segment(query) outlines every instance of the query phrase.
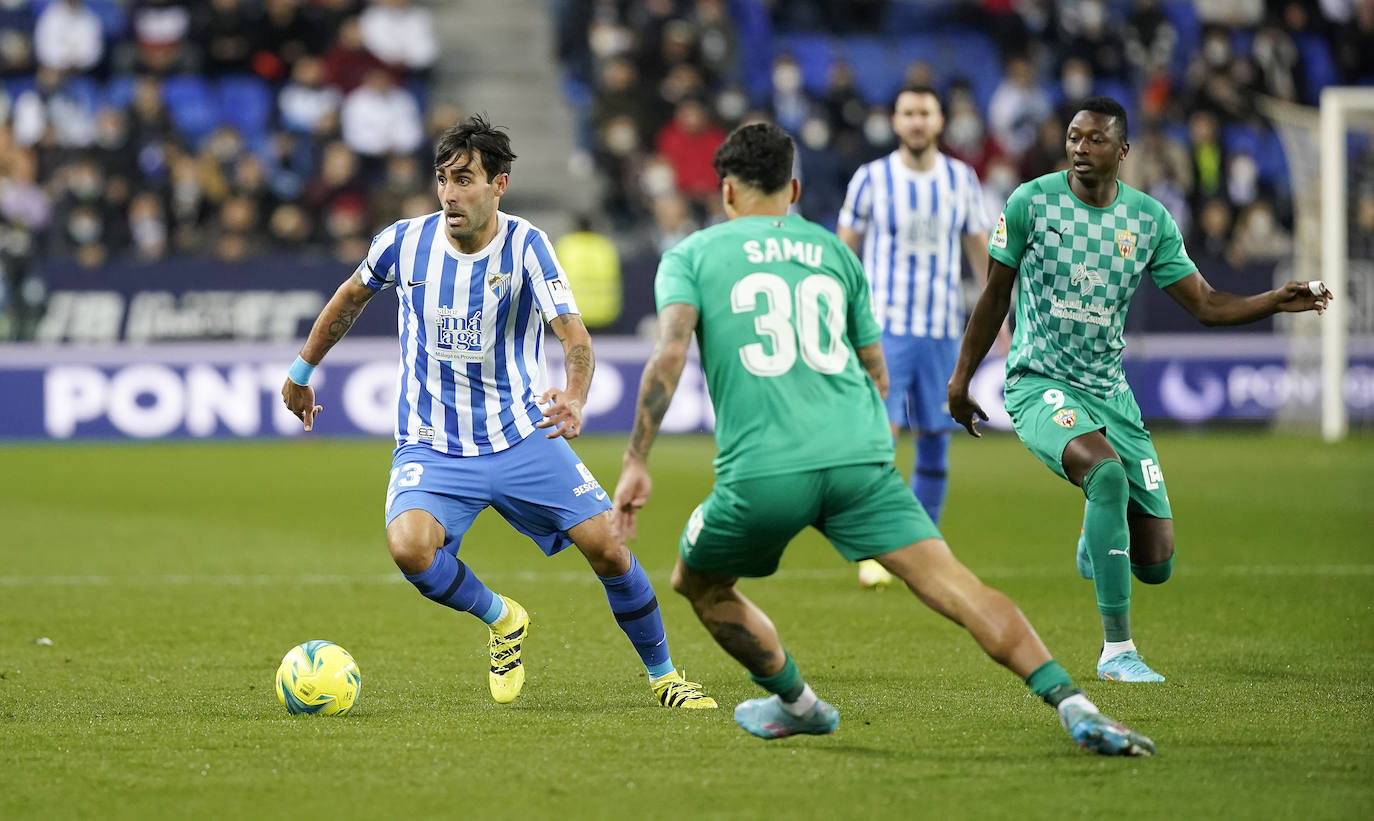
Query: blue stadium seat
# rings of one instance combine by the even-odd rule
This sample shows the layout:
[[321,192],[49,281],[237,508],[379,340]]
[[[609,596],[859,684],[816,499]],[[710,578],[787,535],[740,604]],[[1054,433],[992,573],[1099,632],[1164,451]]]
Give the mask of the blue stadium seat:
[[221,122],[234,126],[246,139],[251,139],[268,131],[274,106],[274,95],[264,80],[252,75],[227,76],[218,82],[218,105]]
[[850,36],[843,41],[843,50],[846,58],[854,68],[856,87],[865,100],[874,105],[889,105],[901,82],[901,72],[905,66],[895,64],[894,56],[884,38],[872,36]]
[[103,97],[101,89],[97,82],[85,75],[74,74],[68,77],[65,82],[65,90],[69,98],[78,102],[89,112],[93,113],[98,109]]
[[1339,84],[1339,74],[1328,45],[1321,35],[1313,33],[1295,34],[1294,39],[1301,56],[1301,63],[1304,75],[1304,102],[1315,106],[1319,101],[1320,93],[1324,87]]
[[1161,127],[1165,134],[1185,147],[1189,146],[1191,141],[1187,122],[1168,120],[1160,123]]
[[1287,188],[1290,183],[1287,157],[1277,132],[1270,127],[1261,131],[1256,159],[1261,177],[1266,182]]
[[831,38],[823,35],[797,34],[780,37],[775,41],[774,58],[786,54],[791,56],[798,64],[802,72],[804,87],[808,92],[817,96],[825,93],[829,70],[836,57],[836,50]]
[[163,84],[163,99],[173,124],[190,145],[194,146],[220,124],[219,108],[209,86],[203,78],[195,75],[176,75],[166,79]]
[[776,51],[775,37],[768,7],[762,0],[729,0],[730,14],[735,26],[738,43],[751,44],[749,48],[741,48],[738,53],[739,73],[752,103],[757,105],[767,98],[771,86],[769,74],[770,63]]
[[128,108],[134,95],[135,79],[133,75],[118,75],[113,77],[107,82],[103,97],[100,105],[110,106],[123,110]]
[[6,93],[12,102],[25,92],[36,88],[36,80],[34,75],[15,75],[17,76],[4,77],[3,82]]
[[912,63],[919,60],[930,64],[938,76],[941,69],[941,42],[944,38],[922,35],[906,35],[892,38],[891,57],[898,71],[904,71]]
[[596,95],[592,86],[578,79],[570,74],[564,73],[561,79],[561,84],[563,97],[572,108],[576,109],[589,108],[594,104]]
[[895,35],[919,34],[934,29],[955,5],[954,0],[921,0],[917,3],[910,0],[897,0],[888,4],[883,15],[883,31]]
[[1139,96],[1128,82],[1113,78],[1105,77],[1095,79],[1092,91],[1093,95],[1097,95],[1110,97],[1121,103],[1127,110],[1128,121],[1137,121],[1138,104]]
[[1195,8],[1191,0],[1167,0],[1162,5],[1162,10],[1175,28],[1178,36],[1171,73],[1177,78],[1182,78],[1190,57],[1198,49],[1201,38],[1201,25]]
[[1257,159],[1260,152],[1261,138],[1258,130],[1252,126],[1241,123],[1231,123],[1223,126],[1221,132],[1221,141],[1226,154],[1247,153],[1252,157]]
[[1238,58],[1249,57],[1253,49],[1253,43],[1255,38],[1255,34],[1254,30],[1241,29],[1231,32],[1230,38],[1231,46],[1234,56]]
[[970,29],[952,29],[935,37],[938,47],[938,56],[935,65],[937,82],[943,90],[956,78],[963,78],[969,82],[980,109],[986,112],[992,96],[1003,76],[1002,53],[992,38],[981,32]]

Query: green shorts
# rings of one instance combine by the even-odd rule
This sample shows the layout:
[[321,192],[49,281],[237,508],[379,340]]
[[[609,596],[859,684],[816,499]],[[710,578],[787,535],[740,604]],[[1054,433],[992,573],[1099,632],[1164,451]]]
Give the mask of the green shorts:
[[704,502],[694,510],[680,539],[679,554],[688,566],[699,571],[758,578],[775,572],[787,544],[808,525],[816,527],[847,560],[860,560],[886,553],[924,539],[941,538],[941,534],[891,463],[843,466],[718,483]]
[[1063,478],[1067,479],[1062,463],[1063,451],[1070,441],[1086,433],[1102,430],[1108,442],[1120,457],[1127,472],[1130,488],[1128,513],[1171,519],[1172,514],[1158,458],[1149,433],[1143,425],[1139,408],[1131,391],[1127,390],[1108,398],[1102,398],[1059,381],[1040,376],[1024,375],[1005,390],[1005,405],[1019,438],[1038,458]]

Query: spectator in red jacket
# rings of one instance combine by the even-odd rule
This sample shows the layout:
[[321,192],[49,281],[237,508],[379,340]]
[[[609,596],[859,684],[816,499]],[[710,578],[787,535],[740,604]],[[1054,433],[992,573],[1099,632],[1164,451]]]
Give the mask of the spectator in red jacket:
[[674,171],[678,191],[691,200],[698,209],[705,210],[717,194],[718,182],[712,162],[715,150],[723,143],[726,133],[711,120],[710,113],[700,99],[688,98],[679,103],[672,119],[659,130],[656,140],[656,148]]

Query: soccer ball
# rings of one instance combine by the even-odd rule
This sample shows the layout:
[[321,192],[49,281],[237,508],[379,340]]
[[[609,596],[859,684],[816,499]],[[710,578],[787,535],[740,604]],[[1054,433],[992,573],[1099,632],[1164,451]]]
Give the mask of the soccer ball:
[[354,658],[343,648],[329,641],[312,640],[292,648],[284,657],[276,674],[276,691],[279,699],[290,714],[346,715],[355,704],[361,685],[361,676]]

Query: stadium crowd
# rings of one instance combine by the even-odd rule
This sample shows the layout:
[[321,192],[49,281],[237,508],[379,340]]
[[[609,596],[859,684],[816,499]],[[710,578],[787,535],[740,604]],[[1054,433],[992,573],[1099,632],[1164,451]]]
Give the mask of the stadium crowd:
[[95,268],[113,258],[156,260],[184,254],[236,261],[285,250],[331,254],[352,264],[364,255],[373,232],[402,211],[430,211],[431,135],[458,118],[452,108],[427,106],[429,76],[438,52],[430,7],[406,0],[0,0],[0,262],[7,286],[0,301],[8,306],[18,334],[43,301],[42,286],[30,273],[38,259]]
[[[946,151],[971,163],[985,183],[987,210],[994,214],[1016,183],[1062,164],[1065,106],[1088,93],[1116,95],[1131,110],[1133,150],[1125,178],[1165,203],[1187,233],[1190,251],[1228,264],[1283,258],[1293,247],[1290,182],[1283,149],[1254,104],[1257,93],[1311,105],[1325,84],[1374,82],[1374,0],[641,0],[553,0],[558,55],[583,144],[602,180],[601,207],[621,245],[655,254],[719,215],[711,156],[730,128],[753,118],[773,119],[798,139],[803,214],[832,227],[850,174],[862,163],[894,148],[887,116],[892,95],[905,82],[930,84],[944,94]],[[0,336],[23,336],[44,302],[36,261],[97,269],[107,261],[211,256],[231,262],[284,252],[330,255],[351,264],[364,254],[370,235],[402,213],[422,213],[432,207],[428,171],[432,138],[461,112],[431,101],[430,81],[439,50],[434,31],[435,3],[424,0],[0,0],[0,314],[13,320]],[[1374,183],[1352,191],[1353,238],[1374,235]],[[1374,154],[1367,150],[1355,173],[1374,181]]]
[[[585,100],[583,135],[607,186],[603,204],[622,232],[649,225],[661,249],[717,216],[709,169],[710,154],[729,129],[752,118],[772,119],[798,138],[804,193],[798,209],[809,218],[832,226],[854,168],[896,147],[889,124],[890,100],[904,83],[931,85],[943,94],[946,118],[943,149],[973,165],[986,187],[986,209],[994,215],[1018,182],[1065,166],[1064,131],[1074,101],[1093,94],[1113,95],[1129,108],[1133,159],[1125,165],[1125,180],[1165,202],[1198,254],[1232,265],[1283,258],[1292,251],[1290,179],[1280,140],[1255,106],[1259,94],[1311,106],[1326,84],[1374,84],[1374,0],[923,0],[802,0],[768,3],[751,0],[567,0],[562,5],[560,52],[572,98]],[[1374,212],[1374,187],[1366,185],[1351,196],[1357,213]],[[1374,183],[1374,156],[1366,147],[1363,179]]]

